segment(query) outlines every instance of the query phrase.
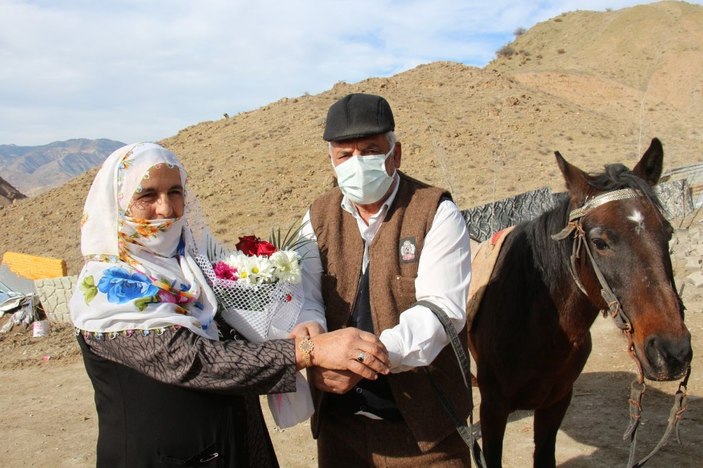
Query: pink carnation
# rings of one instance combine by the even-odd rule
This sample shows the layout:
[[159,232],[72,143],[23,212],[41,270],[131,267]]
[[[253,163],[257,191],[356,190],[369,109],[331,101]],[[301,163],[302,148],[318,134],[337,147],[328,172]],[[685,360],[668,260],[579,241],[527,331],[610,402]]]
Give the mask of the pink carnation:
[[220,261],[214,264],[214,271],[217,278],[231,280],[236,281],[238,278],[237,269],[229,265],[223,261]]

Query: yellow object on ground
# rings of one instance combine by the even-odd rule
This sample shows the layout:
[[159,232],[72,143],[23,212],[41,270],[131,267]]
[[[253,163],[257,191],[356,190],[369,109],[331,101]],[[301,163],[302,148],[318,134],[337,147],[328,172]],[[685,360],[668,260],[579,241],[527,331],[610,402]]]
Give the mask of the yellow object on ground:
[[34,280],[35,279],[54,278],[66,276],[67,269],[65,260],[56,258],[35,256],[31,255],[14,252],[5,252],[1,263],[5,265],[14,273],[25,278]]

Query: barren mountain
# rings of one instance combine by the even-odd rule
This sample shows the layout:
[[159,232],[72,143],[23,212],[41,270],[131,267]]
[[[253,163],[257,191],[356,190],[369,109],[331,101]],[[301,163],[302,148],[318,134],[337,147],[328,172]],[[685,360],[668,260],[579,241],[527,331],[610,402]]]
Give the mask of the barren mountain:
[[87,139],[72,139],[39,146],[0,145],[0,171],[7,180],[24,193],[28,195],[35,195],[43,192],[50,188],[59,186],[74,177],[101,164],[111,152],[124,145],[124,143],[106,139],[91,140]]
[[[593,172],[611,161],[633,165],[655,135],[665,143],[665,170],[703,160],[702,115],[703,7],[682,2],[663,2],[615,11],[567,13],[539,24],[519,36],[492,62],[482,69],[449,62],[430,63],[388,78],[373,78],[352,84],[341,82],[322,94],[284,99],[251,112],[190,126],[161,142],[181,156],[190,174],[190,192],[197,196],[212,229],[220,239],[229,243],[246,234],[267,235],[271,228],[298,221],[314,198],[332,185],[333,177],[322,134],[326,110],[335,100],[353,91],[383,94],[393,106],[399,138],[403,145],[402,169],[413,176],[450,189],[461,209],[544,186],[562,190],[563,184],[552,153],[557,149],[571,162]],[[78,221],[95,170],[47,193],[0,208],[0,254],[7,250],[66,258],[71,274],[80,269]]]

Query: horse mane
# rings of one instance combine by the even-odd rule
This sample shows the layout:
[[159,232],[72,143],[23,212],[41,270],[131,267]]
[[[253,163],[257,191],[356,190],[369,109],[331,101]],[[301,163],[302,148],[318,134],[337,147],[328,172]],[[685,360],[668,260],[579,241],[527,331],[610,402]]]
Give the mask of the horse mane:
[[657,211],[661,211],[662,206],[652,186],[647,182],[636,175],[622,164],[617,163],[604,166],[606,170],[602,173],[594,175],[589,175],[589,185],[596,190],[600,192],[612,191],[617,189],[630,188],[638,191],[651,203],[657,208]]
[[[531,259],[533,266],[540,274],[541,280],[551,289],[558,286],[559,280],[570,275],[568,271],[568,259],[571,254],[573,239],[569,237],[563,241],[556,241],[550,237],[561,231],[567,224],[570,211],[579,207],[571,207],[569,192],[563,192],[555,195],[555,206],[535,219],[523,223],[517,227],[515,234],[523,233],[526,241],[522,247],[515,246],[514,248],[522,248],[531,252]],[[590,188],[589,193],[596,194],[627,188],[639,191],[649,203],[656,207],[657,212],[661,212],[662,206],[652,186],[644,180],[637,176],[621,163],[605,165],[604,172],[596,174],[589,174],[587,178]]]

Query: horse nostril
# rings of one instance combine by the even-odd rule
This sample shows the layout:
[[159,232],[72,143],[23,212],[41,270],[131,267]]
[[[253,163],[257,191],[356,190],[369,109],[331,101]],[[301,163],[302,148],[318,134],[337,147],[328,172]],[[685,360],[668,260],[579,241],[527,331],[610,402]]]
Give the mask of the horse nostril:
[[690,339],[688,332],[685,336],[672,339],[660,336],[651,336],[645,340],[645,351],[648,361],[653,365],[657,367],[663,367],[673,369],[680,368],[681,365],[690,363],[692,358],[692,351]]

